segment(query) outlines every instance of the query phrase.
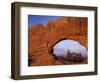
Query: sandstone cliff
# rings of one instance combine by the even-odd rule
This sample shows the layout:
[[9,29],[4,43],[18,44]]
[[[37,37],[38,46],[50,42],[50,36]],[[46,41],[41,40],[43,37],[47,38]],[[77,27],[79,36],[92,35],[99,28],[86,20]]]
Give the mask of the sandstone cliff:
[[[50,20],[44,25],[37,23],[30,28],[29,27],[28,34],[29,34],[28,37],[28,50],[29,66],[36,66],[51,65],[62,64],[61,62],[57,61],[56,60],[52,54],[51,55],[50,50],[52,46],[53,45],[58,41],[62,39],[63,39],[67,38],[75,40],[79,42],[85,46],[86,48],[88,47],[87,44],[88,46],[87,39],[87,33],[88,35],[87,30],[88,28],[87,21],[88,23],[87,18],[73,17],[61,17],[56,20]],[[81,63],[85,63],[88,61],[83,61],[85,62],[81,62]],[[73,64],[72,62],[69,64]]]

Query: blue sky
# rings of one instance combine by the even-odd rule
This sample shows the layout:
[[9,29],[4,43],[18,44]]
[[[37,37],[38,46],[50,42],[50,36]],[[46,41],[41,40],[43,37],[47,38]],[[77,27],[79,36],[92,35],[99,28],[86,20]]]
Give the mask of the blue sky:
[[37,15],[28,15],[28,27],[30,27],[36,23],[39,23],[45,25],[46,24],[48,20],[56,20],[56,19],[60,17],[58,16],[49,16]]

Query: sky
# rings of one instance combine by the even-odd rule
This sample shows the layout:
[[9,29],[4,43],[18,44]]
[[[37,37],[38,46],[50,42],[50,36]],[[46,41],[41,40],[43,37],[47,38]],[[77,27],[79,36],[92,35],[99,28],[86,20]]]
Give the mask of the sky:
[[78,42],[74,40],[66,39],[68,40],[63,40],[54,45],[53,50],[54,48],[53,52],[54,50],[53,54],[55,54],[57,56],[61,56],[68,55],[65,53],[68,53],[68,49],[71,53],[75,53],[80,54],[81,52],[82,56],[82,57],[86,58],[87,57],[87,53],[88,53],[86,48],[84,48],[86,47],[82,45]]
[[39,23],[45,25],[46,24],[48,20],[56,20],[56,19],[60,17],[58,16],[49,16],[37,15],[28,15],[28,27],[30,27],[36,23]]

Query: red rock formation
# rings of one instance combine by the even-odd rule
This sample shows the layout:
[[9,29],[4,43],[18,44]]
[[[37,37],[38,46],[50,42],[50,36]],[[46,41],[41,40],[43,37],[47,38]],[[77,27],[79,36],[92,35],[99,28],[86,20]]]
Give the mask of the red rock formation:
[[28,34],[29,34],[28,37],[29,38],[28,41],[29,41],[28,43],[28,47],[29,51],[28,49],[29,56],[28,54],[29,60],[29,66],[34,66],[49,65],[53,65],[57,64],[57,62],[53,56],[53,55],[49,53],[49,49],[50,50],[52,45],[53,45],[58,41],[65,38],[69,38],[80,42],[82,44],[87,47],[87,18],[73,17],[61,17],[56,20],[49,20],[45,26],[41,25],[42,24],[37,23],[30,28],[29,27]]

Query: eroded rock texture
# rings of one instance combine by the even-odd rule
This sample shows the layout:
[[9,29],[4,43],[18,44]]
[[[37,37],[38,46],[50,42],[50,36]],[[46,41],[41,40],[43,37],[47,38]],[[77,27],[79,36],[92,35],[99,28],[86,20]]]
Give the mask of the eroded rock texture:
[[[30,28],[29,27],[28,34],[29,34],[28,37],[28,54],[29,62],[29,66],[38,66],[51,65],[62,64],[61,62],[57,61],[56,60],[52,54],[50,54],[50,50],[52,46],[53,45],[58,41],[62,39],[68,38],[71,39],[75,40],[79,42],[87,48],[88,47],[87,44],[88,46],[87,39],[87,33],[88,35],[87,30],[88,28],[87,21],[88,23],[87,18],[73,17],[61,17],[56,20],[49,20],[46,25],[42,25],[38,23],[37,23]],[[82,61],[84,62],[80,62],[83,63],[87,63],[87,61]],[[72,64],[73,64],[73,62],[69,63]],[[75,65],[77,63],[76,61]]]

